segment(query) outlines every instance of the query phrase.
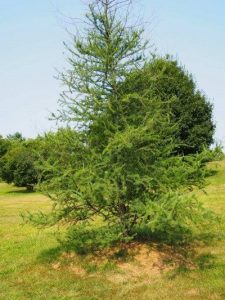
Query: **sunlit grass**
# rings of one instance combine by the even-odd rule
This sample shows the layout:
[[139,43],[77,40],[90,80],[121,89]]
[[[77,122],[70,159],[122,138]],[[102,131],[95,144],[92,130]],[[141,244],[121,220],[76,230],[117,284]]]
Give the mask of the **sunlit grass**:
[[12,186],[14,185],[9,185],[5,183],[0,182],[0,196],[5,195],[14,195],[16,193],[24,191],[24,188],[19,188]]
[[[23,190],[0,182],[0,185],[0,299],[9,300],[45,299],[49,300],[58,299],[79,299],[83,300],[100,299],[137,299],[141,300],[156,299],[225,299],[225,241],[223,236],[224,232],[221,231],[221,240],[207,246],[202,246],[197,249],[196,264],[199,268],[188,269],[184,266],[177,269],[172,269],[155,275],[150,267],[148,276],[141,276],[136,279],[125,273],[116,274],[117,269],[112,261],[100,266],[84,257],[62,255],[58,242],[54,235],[55,229],[39,230],[23,223],[20,214],[25,211],[49,210],[51,206],[47,198],[37,193],[27,193]],[[211,164],[210,168],[218,170],[214,176],[208,178],[209,184],[205,189],[206,193],[198,192],[199,199],[208,207],[220,213],[225,212],[225,161]],[[134,267],[130,272],[136,268],[135,262]]]

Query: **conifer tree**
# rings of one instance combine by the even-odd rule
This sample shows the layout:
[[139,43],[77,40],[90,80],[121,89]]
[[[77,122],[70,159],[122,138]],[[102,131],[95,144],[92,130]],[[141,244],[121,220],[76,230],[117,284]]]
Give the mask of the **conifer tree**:
[[61,75],[65,88],[60,101],[61,109],[57,117],[62,121],[70,122],[76,126],[76,131],[61,131],[56,137],[49,135],[46,146],[50,155],[42,160],[41,168],[51,174],[41,186],[54,202],[54,210],[49,216],[39,215],[29,215],[30,221],[44,225],[64,221],[74,224],[76,231],[79,226],[87,227],[97,217],[101,217],[108,230],[117,228],[117,237],[133,238],[140,228],[146,225],[150,233],[157,232],[165,236],[178,232],[182,234],[191,232],[190,224],[205,218],[204,212],[196,199],[187,197],[187,192],[194,186],[202,186],[204,179],[204,170],[202,162],[206,153],[184,157],[173,155],[177,145],[173,137],[178,125],[171,123],[171,117],[168,111],[168,104],[155,94],[146,95],[137,91],[130,93],[120,92],[120,87],[127,74],[143,65],[147,45],[142,38],[143,30],[130,26],[127,13],[120,18],[121,5],[126,12],[130,1],[108,0],[93,0],[85,19],[87,24],[82,35],[74,37],[72,45],[68,46],[70,68]]
[[[68,60],[71,68],[60,75],[61,79],[65,86],[65,90],[61,95],[60,103],[62,108],[58,116],[62,121],[74,121],[78,128],[89,132],[94,131],[103,131],[102,126],[106,126],[105,131],[111,130],[102,119],[99,125],[101,113],[110,110],[115,113],[113,123],[116,125],[120,108],[119,95],[119,86],[124,79],[126,74],[139,66],[142,66],[144,61],[144,54],[148,43],[143,41],[142,37],[143,29],[129,25],[129,12],[130,0],[95,0],[90,3],[88,11],[85,18],[83,31],[73,37],[72,45],[65,44],[69,54]],[[99,145],[99,140],[95,141],[95,145]],[[121,14],[121,10],[126,12]]]

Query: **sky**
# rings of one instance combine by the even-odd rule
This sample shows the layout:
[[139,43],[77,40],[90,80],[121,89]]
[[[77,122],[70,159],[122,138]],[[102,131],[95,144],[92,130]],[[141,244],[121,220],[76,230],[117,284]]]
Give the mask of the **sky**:
[[[69,41],[70,38],[66,29],[70,28],[71,18],[82,18],[86,7],[83,0],[0,0],[0,37],[1,41],[0,56],[0,135],[6,135],[19,131],[26,137],[34,137],[45,132],[56,128],[55,122],[48,119],[51,113],[57,111],[59,94],[62,89],[60,81],[55,78],[60,70],[66,66],[66,57],[63,41]],[[225,147],[225,0],[137,0],[132,14],[138,16],[143,20],[146,27],[145,35],[152,43],[159,55],[171,54],[192,73],[199,89],[205,93],[214,105],[214,119],[217,127],[215,137],[217,142],[222,143]]]

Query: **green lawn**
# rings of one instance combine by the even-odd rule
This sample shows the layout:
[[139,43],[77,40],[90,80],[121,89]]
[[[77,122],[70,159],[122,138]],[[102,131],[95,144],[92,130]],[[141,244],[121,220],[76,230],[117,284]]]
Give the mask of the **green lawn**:
[[[208,246],[201,247],[197,250],[196,263],[177,268],[179,257],[167,254],[156,250],[154,246],[141,248],[139,253],[131,260],[118,262],[112,259],[101,257],[80,257],[72,253],[61,253],[55,234],[56,229],[48,229],[40,231],[28,225],[22,224],[20,213],[25,211],[46,210],[50,209],[50,204],[48,199],[37,193],[27,193],[22,189],[0,183],[0,235],[1,239],[0,248],[0,299],[4,300],[45,299],[49,300],[58,299],[84,299],[88,300],[95,299],[161,299],[225,299],[225,244],[223,239]],[[209,178],[209,184],[205,190],[206,194],[199,192],[199,196],[205,205],[219,212],[225,212],[225,160],[212,166],[218,171],[213,177]]]

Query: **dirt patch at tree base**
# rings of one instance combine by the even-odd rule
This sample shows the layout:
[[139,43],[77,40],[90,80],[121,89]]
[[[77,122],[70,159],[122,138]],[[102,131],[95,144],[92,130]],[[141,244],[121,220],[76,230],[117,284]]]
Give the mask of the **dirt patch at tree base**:
[[[79,277],[87,277],[100,276],[104,273],[104,277],[111,282],[116,283],[123,283],[129,281],[136,282],[141,279],[147,283],[152,282],[157,278],[170,271],[172,271],[182,266],[189,269],[195,269],[196,267],[190,258],[186,257],[182,251],[177,251],[171,247],[165,246],[159,249],[158,245],[150,245],[134,242],[127,245],[122,245],[106,250],[98,251],[94,254],[88,255],[82,258],[73,252],[67,253],[63,253],[61,259],[67,260],[67,263],[55,262],[52,264],[52,268],[57,270],[58,269],[65,268]],[[111,269],[106,267],[111,265]]]

